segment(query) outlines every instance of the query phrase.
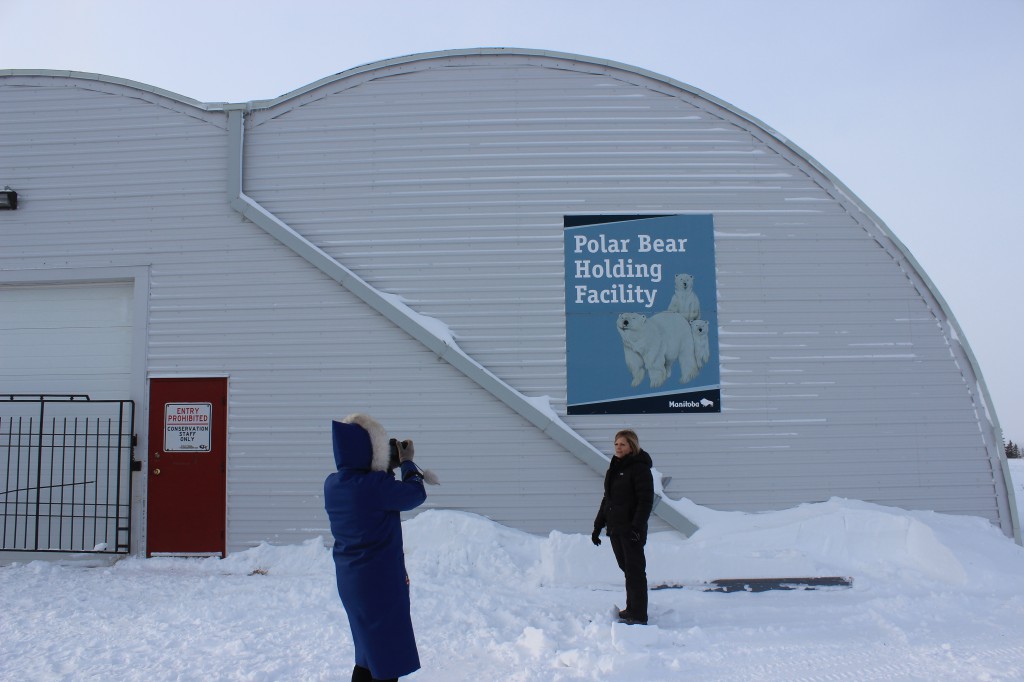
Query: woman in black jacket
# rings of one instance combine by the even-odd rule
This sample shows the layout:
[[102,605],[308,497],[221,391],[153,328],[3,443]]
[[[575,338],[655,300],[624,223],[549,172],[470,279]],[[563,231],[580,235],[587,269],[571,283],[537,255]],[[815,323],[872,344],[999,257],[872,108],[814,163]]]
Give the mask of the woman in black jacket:
[[611,461],[604,480],[604,495],[594,525],[592,540],[595,545],[601,545],[600,532],[605,526],[619,567],[624,573],[627,598],[625,610],[619,612],[620,621],[629,624],[646,624],[648,620],[648,593],[644,547],[646,541],[648,520],[652,510],[654,495],[651,457],[639,446],[637,434],[631,430],[622,430],[616,434],[614,442],[615,455]]

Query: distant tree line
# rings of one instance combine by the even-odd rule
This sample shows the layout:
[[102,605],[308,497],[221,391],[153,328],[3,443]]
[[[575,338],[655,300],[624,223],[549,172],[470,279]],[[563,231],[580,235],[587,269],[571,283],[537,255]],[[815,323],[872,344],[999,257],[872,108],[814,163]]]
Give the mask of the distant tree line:
[[1021,453],[1020,446],[1012,441],[1010,441],[1005,444],[1005,454],[1007,458],[1021,458]]

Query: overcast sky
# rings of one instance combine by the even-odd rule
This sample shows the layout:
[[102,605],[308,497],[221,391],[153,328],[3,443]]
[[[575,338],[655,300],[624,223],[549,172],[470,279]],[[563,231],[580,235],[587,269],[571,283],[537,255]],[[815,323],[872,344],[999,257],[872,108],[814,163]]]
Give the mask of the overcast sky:
[[814,157],[865,202],[910,250],[951,308],[979,362],[1006,439],[1024,442],[1024,364],[1019,359],[1024,314],[1020,309],[1024,214],[1024,0],[438,0],[351,2],[344,0],[0,0],[0,68],[74,70],[130,79],[203,101],[240,102],[277,97],[321,78],[365,63],[420,52],[473,47],[517,47],[575,53],[641,67],[696,87],[756,117]]

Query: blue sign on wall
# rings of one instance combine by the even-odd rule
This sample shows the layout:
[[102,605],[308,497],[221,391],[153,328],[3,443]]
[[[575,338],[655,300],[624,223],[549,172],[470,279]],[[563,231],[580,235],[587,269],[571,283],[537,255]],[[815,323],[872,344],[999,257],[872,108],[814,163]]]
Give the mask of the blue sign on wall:
[[568,414],[603,414],[721,412],[713,222],[711,215],[676,215],[652,217],[566,216],[564,232]]

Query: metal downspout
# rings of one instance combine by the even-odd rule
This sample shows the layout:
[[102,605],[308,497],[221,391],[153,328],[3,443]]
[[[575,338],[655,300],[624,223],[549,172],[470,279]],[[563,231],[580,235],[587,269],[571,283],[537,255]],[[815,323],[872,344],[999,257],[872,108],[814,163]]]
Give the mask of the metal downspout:
[[[539,408],[528,398],[505,383],[470,357],[457,346],[439,337],[418,321],[419,316],[396,297],[381,292],[299,234],[244,193],[243,186],[244,121],[247,104],[224,105],[228,118],[228,202],[232,208],[351,292],[368,305],[432,351],[443,360],[502,402],[599,474],[603,475],[607,468],[608,459],[552,413]],[[675,529],[689,537],[698,527],[670,504],[659,504],[664,500],[659,496],[655,502],[655,513]]]

